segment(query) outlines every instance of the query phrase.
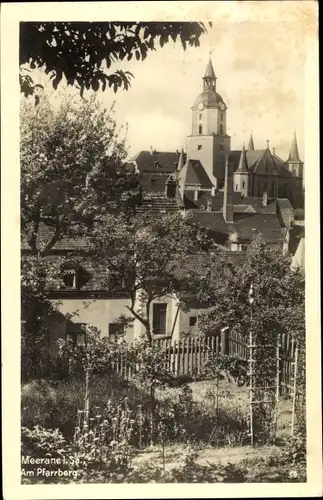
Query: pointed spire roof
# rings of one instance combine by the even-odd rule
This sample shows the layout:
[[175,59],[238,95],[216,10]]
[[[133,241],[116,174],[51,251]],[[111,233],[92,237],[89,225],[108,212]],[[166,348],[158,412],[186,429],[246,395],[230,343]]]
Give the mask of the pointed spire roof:
[[296,132],[294,132],[294,134],[291,146],[288,160],[291,161],[300,161],[298,147],[296,135]]
[[216,78],[214,70],[212,63],[211,58],[210,58],[207,66],[206,69],[204,77],[205,78],[217,79]]
[[178,163],[177,168],[178,171],[181,170],[184,165],[185,162],[184,157],[184,151],[182,147],[180,154]]
[[247,150],[248,148],[248,151],[252,151],[251,150],[253,151],[255,149],[254,146],[253,137],[251,132],[248,146]]
[[246,150],[244,144],[241,153],[239,163],[237,170],[237,172],[248,172],[248,167],[246,154]]

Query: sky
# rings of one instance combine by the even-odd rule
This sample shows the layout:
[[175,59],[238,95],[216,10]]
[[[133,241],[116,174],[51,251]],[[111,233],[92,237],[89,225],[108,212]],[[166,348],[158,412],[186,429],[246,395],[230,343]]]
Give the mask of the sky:
[[[109,107],[112,102],[116,101],[116,119],[119,125],[128,124],[129,157],[151,147],[159,151],[174,151],[186,146],[186,138],[191,132],[191,108],[197,96],[202,90],[202,80],[210,53],[217,78],[217,88],[227,105],[227,132],[231,137],[231,149],[241,149],[244,142],[247,146],[251,131],[256,149],[264,149],[268,138],[270,147],[275,147],[278,155],[287,160],[293,135],[296,130],[301,159],[304,159],[304,86],[305,40],[301,29],[297,30],[284,20],[273,22],[264,21],[226,22],[217,23],[200,40],[200,47],[183,50],[181,45],[172,42],[154,52],[149,52],[145,61],[132,61],[118,64],[110,69],[130,70],[134,75],[130,90],[114,93],[109,88],[105,93],[97,92],[103,106]],[[52,92],[43,74],[39,73],[38,80]]]

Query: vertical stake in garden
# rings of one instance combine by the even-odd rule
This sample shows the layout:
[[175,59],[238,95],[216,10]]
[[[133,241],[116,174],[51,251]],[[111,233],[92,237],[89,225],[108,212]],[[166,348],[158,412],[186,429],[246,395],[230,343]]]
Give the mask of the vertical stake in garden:
[[249,293],[250,315],[250,321],[249,344],[249,377],[250,381],[249,396],[249,402],[250,432],[251,446],[254,446],[253,423],[253,390],[254,392],[253,383],[253,375],[254,377],[253,369],[253,365],[254,361],[253,356],[253,313],[254,291],[252,283],[250,286]]

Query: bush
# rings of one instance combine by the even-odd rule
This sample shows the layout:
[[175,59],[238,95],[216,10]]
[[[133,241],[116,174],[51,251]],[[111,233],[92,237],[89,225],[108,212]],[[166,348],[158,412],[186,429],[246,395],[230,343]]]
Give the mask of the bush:
[[[61,382],[34,381],[22,387],[21,404],[22,426],[32,428],[36,423],[45,428],[59,428],[65,438],[72,439],[76,424],[78,411],[84,408],[84,400],[85,386],[83,381],[76,377],[70,378]],[[91,384],[91,398],[92,406],[102,408],[110,400],[114,405],[127,396],[129,405],[133,408],[140,404],[146,405],[149,400],[148,396],[131,383],[127,382],[116,376],[106,376],[104,377],[93,377]]]

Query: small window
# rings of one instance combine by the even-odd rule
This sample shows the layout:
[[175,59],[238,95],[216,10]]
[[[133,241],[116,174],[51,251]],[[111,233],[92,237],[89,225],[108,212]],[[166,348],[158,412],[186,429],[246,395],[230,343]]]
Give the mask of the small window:
[[236,183],[235,190],[238,191],[238,185]]
[[202,118],[202,114],[199,114],[199,118],[201,121]]
[[77,274],[75,269],[65,269],[63,273],[63,282],[66,288],[70,288],[75,289],[77,284],[76,282]]
[[66,323],[66,340],[70,340],[73,342],[74,346],[86,345],[86,334],[85,330],[86,324],[82,323],[74,323],[70,322],[72,323]]
[[157,168],[159,167],[159,164],[156,160],[154,163],[154,167]]
[[166,324],[167,304],[165,303],[155,303],[157,304],[153,304],[153,333],[159,335],[165,335],[166,333]]
[[222,143],[220,146],[220,150],[223,151],[224,150],[224,146]]
[[242,188],[245,188],[245,181],[243,181],[242,184]]
[[220,124],[220,135],[223,135],[223,124]]
[[221,122],[222,121],[223,121],[224,116],[222,112],[220,115]]
[[197,317],[195,316],[190,316],[189,321],[189,326],[192,327],[196,326],[197,322]]
[[116,341],[124,336],[125,332],[125,326],[123,323],[117,322],[112,322],[114,323],[109,323],[109,340],[114,341]]
[[197,150],[201,150],[202,149],[202,145],[198,145],[197,148]]
[[199,125],[199,133],[201,136],[202,132],[202,125]]

